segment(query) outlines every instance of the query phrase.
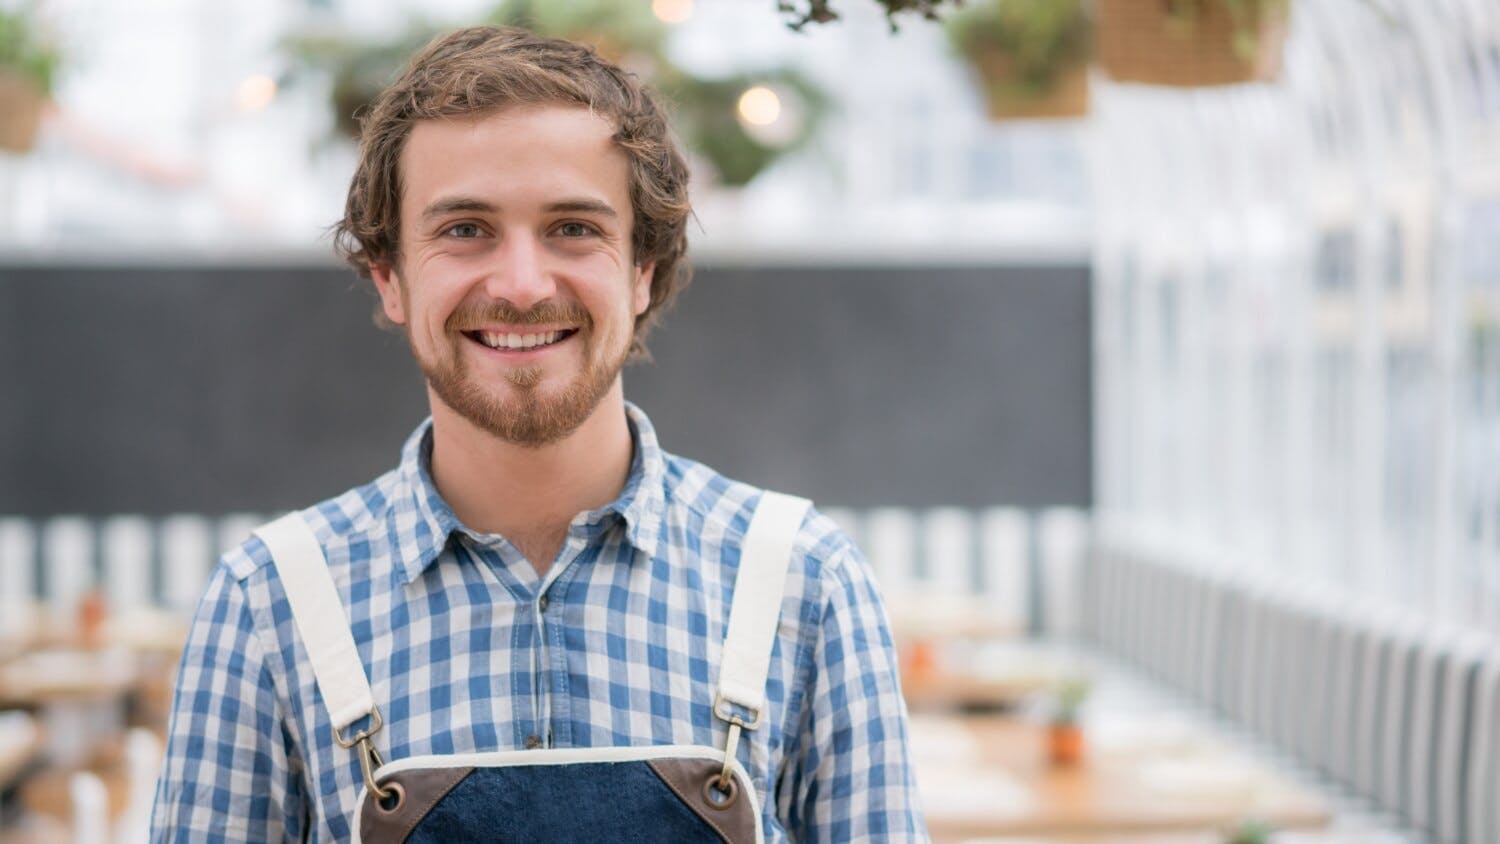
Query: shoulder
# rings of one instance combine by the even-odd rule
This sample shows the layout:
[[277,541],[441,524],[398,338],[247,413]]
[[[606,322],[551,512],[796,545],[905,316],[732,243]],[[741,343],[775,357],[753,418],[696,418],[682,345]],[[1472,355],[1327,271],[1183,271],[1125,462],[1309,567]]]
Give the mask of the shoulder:
[[[698,461],[666,454],[665,490],[670,522],[676,522],[701,541],[737,551],[743,543],[756,507],[767,490],[726,476]],[[865,582],[873,580],[868,564],[851,539],[835,521],[813,506],[807,512],[793,545],[792,573],[805,581],[804,598],[819,599],[851,581]]]
[[[393,470],[371,482],[297,511],[317,538],[336,581],[347,582],[351,567],[367,563],[374,552],[389,546],[401,480],[399,470]],[[263,541],[253,533],[224,555],[220,565],[230,579],[247,588],[275,579],[272,555]]]

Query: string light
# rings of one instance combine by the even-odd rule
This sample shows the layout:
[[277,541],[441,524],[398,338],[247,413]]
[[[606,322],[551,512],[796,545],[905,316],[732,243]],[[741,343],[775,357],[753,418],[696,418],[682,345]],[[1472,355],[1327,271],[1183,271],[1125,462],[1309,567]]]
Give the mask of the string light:
[[236,89],[234,96],[234,108],[241,113],[248,113],[258,111],[270,104],[277,94],[277,83],[270,77],[263,74],[256,74],[243,79]]
[[780,97],[770,88],[757,85],[745,90],[738,100],[737,107],[740,120],[750,126],[770,126],[780,117],[782,109]]
[[681,24],[690,18],[693,12],[694,4],[693,0],[652,0],[651,8],[654,15],[663,22],[669,24]]

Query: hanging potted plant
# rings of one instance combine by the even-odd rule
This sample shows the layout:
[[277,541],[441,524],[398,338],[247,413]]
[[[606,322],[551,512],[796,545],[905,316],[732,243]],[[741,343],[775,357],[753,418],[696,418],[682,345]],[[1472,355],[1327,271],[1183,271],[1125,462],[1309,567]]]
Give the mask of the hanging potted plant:
[[1272,80],[1278,75],[1291,0],[1097,0],[1097,57],[1104,70],[1114,81],[1185,87],[1200,87]]
[[11,11],[0,9],[0,150],[20,154],[28,152],[34,147],[42,113],[50,97],[59,58],[57,50],[37,33],[33,17],[26,7]]
[[1087,113],[1091,26],[1081,0],[979,0],[946,17],[944,25],[951,47],[970,65],[981,82],[991,119],[1080,117]]

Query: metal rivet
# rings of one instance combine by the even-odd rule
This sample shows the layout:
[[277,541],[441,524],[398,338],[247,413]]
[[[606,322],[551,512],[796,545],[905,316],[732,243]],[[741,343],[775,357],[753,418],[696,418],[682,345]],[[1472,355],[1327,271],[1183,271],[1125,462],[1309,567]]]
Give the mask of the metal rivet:
[[391,782],[384,785],[387,792],[385,796],[376,798],[376,805],[378,810],[386,814],[393,813],[400,809],[404,798],[404,790],[398,782]]
[[738,784],[732,777],[725,781],[721,781],[719,774],[715,773],[706,779],[703,786],[703,796],[708,806],[716,810],[725,810],[733,806],[737,799],[738,793]]

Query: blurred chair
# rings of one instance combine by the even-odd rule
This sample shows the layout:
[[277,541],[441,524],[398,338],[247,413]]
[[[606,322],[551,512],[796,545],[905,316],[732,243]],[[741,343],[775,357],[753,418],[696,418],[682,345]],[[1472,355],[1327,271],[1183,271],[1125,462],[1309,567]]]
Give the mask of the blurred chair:
[[136,728],[127,733],[125,744],[125,761],[129,791],[124,812],[115,826],[117,844],[132,844],[149,841],[150,824],[157,776],[162,764],[163,748],[156,735],[149,730]]
[[1025,511],[1011,508],[990,508],[979,515],[981,582],[982,600],[1000,626],[1023,631],[1029,627],[1031,586],[1028,521]]
[[1500,768],[1500,654],[1491,652],[1483,658],[1476,675],[1473,690],[1474,707],[1472,712],[1473,736],[1469,746],[1467,765],[1467,788],[1468,814],[1465,820],[1467,840],[1477,842],[1500,841]]
[[891,507],[861,510],[833,507],[824,511],[858,544],[870,562],[899,630],[920,627],[986,635],[1025,634],[1067,638],[1079,633],[1090,523],[1085,512],[1067,507],[1033,511],[1011,508],[970,509],[945,507],[921,510]]
[[28,520],[16,517],[0,518],[0,639],[14,638],[26,635],[29,631],[31,609],[38,597],[35,580],[36,539],[34,525]]
[[1493,635],[1445,629],[1405,612],[1309,587],[1295,579],[1247,575],[1242,568],[1195,566],[1120,542],[1092,548],[1085,587],[1085,628],[1097,646],[1137,665],[1167,683],[1213,705],[1219,713],[1376,805],[1386,818],[1398,817],[1439,844],[1493,844],[1500,840],[1500,660]]
[[82,517],[64,516],[50,519],[45,524],[42,544],[44,559],[43,577],[46,603],[58,618],[71,618],[83,596],[95,587],[97,579],[94,565],[94,534],[90,522]]
[[149,520],[140,516],[122,516],[105,520],[102,529],[102,553],[104,565],[104,591],[111,607],[128,608],[152,605],[153,580],[152,571],[152,528]]
[[72,775],[69,785],[69,793],[71,801],[71,821],[74,844],[111,844],[108,792],[101,778],[90,772],[82,771]]
[[196,605],[206,585],[212,562],[218,555],[217,543],[210,521],[205,517],[190,515],[179,515],[166,518],[161,525],[161,550],[163,562],[163,587],[162,602],[169,609],[190,612]]

